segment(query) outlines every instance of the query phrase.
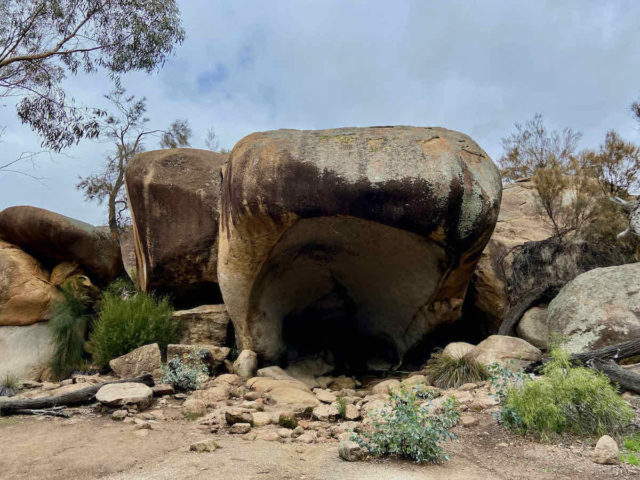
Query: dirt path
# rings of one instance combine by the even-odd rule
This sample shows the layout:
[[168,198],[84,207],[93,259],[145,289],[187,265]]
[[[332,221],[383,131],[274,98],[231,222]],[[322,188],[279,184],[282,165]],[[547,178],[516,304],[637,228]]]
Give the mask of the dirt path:
[[247,440],[227,435],[214,436],[221,448],[214,452],[199,454],[187,451],[194,441],[212,437],[194,423],[181,420],[160,422],[142,433],[131,425],[115,422],[108,418],[91,415],[84,415],[69,419],[43,419],[28,417],[0,418],[0,478],[16,480],[27,479],[75,479],[140,480],[181,479],[265,480],[287,479],[322,480],[354,480],[359,479],[394,480],[430,479],[434,480],[545,479],[640,478],[640,468],[623,466],[603,466],[594,464],[588,457],[591,446],[576,444],[569,446],[539,444],[508,434],[488,417],[472,428],[456,428],[461,440],[448,446],[452,459],[444,465],[416,465],[408,462],[391,460],[350,463],[342,461],[337,455],[337,443],[307,445]]

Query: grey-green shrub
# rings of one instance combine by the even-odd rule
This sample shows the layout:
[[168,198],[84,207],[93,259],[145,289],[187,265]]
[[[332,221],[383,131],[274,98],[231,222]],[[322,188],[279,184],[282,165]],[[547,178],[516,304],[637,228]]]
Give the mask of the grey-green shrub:
[[353,435],[352,439],[366,449],[371,456],[393,456],[411,459],[419,463],[423,462],[440,463],[449,459],[441,444],[445,440],[456,440],[456,435],[449,430],[454,426],[458,419],[458,411],[453,397],[446,400],[442,405],[442,411],[434,412],[431,406],[433,394],[422,386],[417,386],[409,391],[404,389],[391,391],[387,405],[389,406],[374,416],[371,428]]
[[106,366],[110,360],[125,354],[141,346],[157,342],[161,350],[166,351],[167,344],[176,342],[179,338],[180,326],[172,317],[173,309],[169,302],[166,298],[156,298],[151,295],[140,292],[129,298],[125,298],[107,291],[101,300],[99,313],[93,324],[93,331],[90,336],[90,347],[94,362],[100,366]]
[[91,299],[82,289],[70,283],[65,283],[61,288],[62,297],[53,304],[53,315],[48,324],[52,334],[54,350],[50,366],[52,373],[57,379],[66,378],[74,371],[83,368],[86,364],[83,346],[85,339],[90,312]]
[[551,433],[566,432],[583,435],[617,434],[625,429],[634,419],[634,412],[618,394],[605,375],[589,368],[571,365],[569,353],[557,348],[551,351],[551,359],[544,367],[542,376],[538,378],[527,378],[508,387],[504,390],[500,413],[501,418],[505,425],[522,433],[535,432],[544,437]]
[[187,354],[185,359],[175,356],[168,361],[167,364],[162,366],[162,383],[168,383],[178,390],[194,390],[198,388],[200,384],[200,380],[203,375],[208,375],[208,368],[197,351]]
[[433,385],[439,388],[456,388],[466,383],[470,383],[479,382],[487,379],[489,374],[486,366],[474,360],[463,357],[459,358],[435,353],[428,361],[425,368],[425,372]]

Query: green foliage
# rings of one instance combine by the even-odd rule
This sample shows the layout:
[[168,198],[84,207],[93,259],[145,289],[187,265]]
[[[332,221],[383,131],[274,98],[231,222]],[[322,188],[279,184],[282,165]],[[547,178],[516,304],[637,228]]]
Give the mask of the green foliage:
[[620,454],[620,460],[624,463],[626,463],[637,466],[640,465],[640,434],[636,434],[635,436],[625,438],[622,443],[622,451]]
[[180,324],[172,318],[173,309],[166,298],[157,299],[148,294],[140,292],[130,298],[123,298],[112,293],[106,292],[101,302],[99,314],[93,325],[93,331],[90,337],[90,346],[94,361],[97,365],[106,366],[110,360],[125,354],[141,346],[157,342],[161,350],[165,351],[168,344],[176,342],[179,337]]
[[419,463],[423,462],[440,463],[449,459],[441,445],[443,441],[458,438],[450,430],[459,419],[454,397],[447,399],[442,405],[442,413],[435,413],[431,405],[432,394],[422,386],[416,386],[410,391],[403,389],[391,392],[388,407],[384,409],[374,417],[372,428],[353,435],[352,439],[364,448],[373,456],[395,456],[410,459]]
[[198,388],[200,384],[200,380],[203,375],[208,375],[208,369],[203,360],[201,352],[195,351],[185,355],[185,359],[175,356],[167,362],[167,364],[162,366],[163,375],[161,381],[173,385],[176,390],[194,390]]
[[297,421],[295,417],[291,415],[287,415],[281,414],[278,419],[278,425],[284,428],[293,429],[297,428]]
[[53,338],[54,351],[50,366],[54,377],[59,379],[68,377],[74,370],[81,369],[85,364],[84,351],[83,346],[89,318],[91,298],[80,288],[76,288],[72,283],[65,283],[61,288],[62,298],[54,303],[52,318],[49,323]]
[[128,298],[134,296],[138,292],[137,288],[131,279],[127,275],[123,275],[112,281],[107,287],[104,291],[104,294],[111,294],[120,297],[124,298]]
[[346,417],[346,413],[347,405],[346,401],[343,396],[338,396],[337,399],[337,405],[338,413],[339,417],[344,419]]
[[17,376],[7,373],[0,381],[0,397],[5,396],[12,396],[16,394],[20,389],[21,384]]
[[522,433],[536,432],[544,437],[552,433],[566,432],[583,435],[615,434],[620,432],[633,421],[634,413],[610,384],[608,378],[603,374],[587,368],[571,365],[569,353],[555,348],[551,353],[551,360],[545,365],[542,377],[535,379],[527,378],[513,383],[505,388],[502,393],[501,418],[505,425]]
[[428,360],[425,371],[433,385],[439,388],[456,388],[465,383],[471,383],[486,380],[489,376],[486,366],[474,360],[463,357],[457,358],[436,353]]

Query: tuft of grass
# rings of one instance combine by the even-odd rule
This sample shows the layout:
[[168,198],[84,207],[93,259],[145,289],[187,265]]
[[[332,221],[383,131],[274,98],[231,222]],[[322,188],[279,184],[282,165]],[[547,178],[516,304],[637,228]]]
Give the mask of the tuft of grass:
[[479,382],[485,380],[490,376],[486,366],[474,360],[463,357],[457,358],[446,355],[435,353],[428,361],[425,368],[425,372],[433,385],[439,388],[456,388],[466,383],[470,383]]
[[337,399],[337,404],[338,414],[340,418],[344,419],[346,416],[347,405],[346,401],[343,396],[338,396]]
[[49,327],[52,333],[54,347],[54,351],[50,365],[53,376],[57,379],[65,378],[75,371],[83,368],[86,364],[83,346],[87,329],[90,311],[91,299],[84,290],[71,283],[66,283],[61,286],[62,297],[53,304],[53,315],[49,323]]
[[0,382],[0,396],[7,396],[9,397],[15,395],[20,389],[21,383],[17,376],[9,373],[6,373]]
[[518,430],[522,433],[535,432],[544,437],[551,433],[565,432],[584,435],[620,434],[633,420],[635,415],[633,411],[620,396],[604,374],[588,368],[571,365],[569,353],[559,348],[552,349],[550,361],[544,366],[542,377],[534,379],[526,379],[521,383],[507,388],[501,408],[501,418],[508,427]]
[[295,417],[290,415],[280,415],[278,421],[278,425],[284,428],[291,429],[295,429],[297,426],[297,421]]
[[141,346],[157,342],[161,350],[166,351],[167,344],[177,342],[180,332],[180,324],[172,318],[173,309],[169,302],[166,298],[157,298],[146,293],[140,292],[129,298],[125,298],[107,291],[100,304],[100,309],[98,315],[93,324],[93,331],[90,337],[90,349],[92,353],[94,363],[101,366],[106,366],[109,361],[127,353]]
[[622,450],[620,453],[620,458],[621,462],[626,463],[637,466],[640,465],[640,434],[636,434],[635,436],[623,439],[622,446]]

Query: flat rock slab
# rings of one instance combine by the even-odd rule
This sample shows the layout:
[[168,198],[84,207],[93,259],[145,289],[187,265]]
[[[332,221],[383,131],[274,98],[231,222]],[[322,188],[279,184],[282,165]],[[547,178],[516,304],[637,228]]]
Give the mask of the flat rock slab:
[[126,382],[120,383],[109,384],[100,388],[96,394],[96,399],[105,406],[117,407],[127,405],[136,405],[138,409],[143,410],[150,406],[153,396],[153,392],[151,388],[141,383],[132,383]]

